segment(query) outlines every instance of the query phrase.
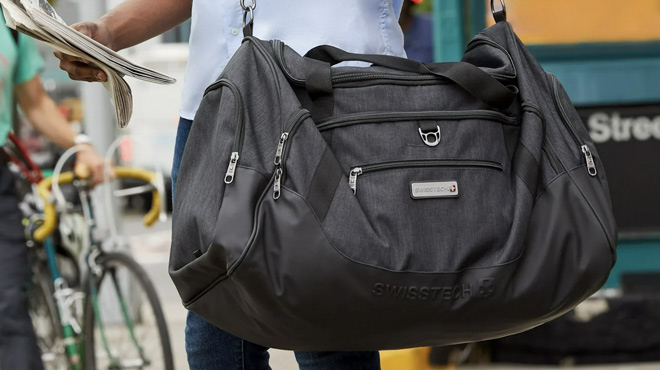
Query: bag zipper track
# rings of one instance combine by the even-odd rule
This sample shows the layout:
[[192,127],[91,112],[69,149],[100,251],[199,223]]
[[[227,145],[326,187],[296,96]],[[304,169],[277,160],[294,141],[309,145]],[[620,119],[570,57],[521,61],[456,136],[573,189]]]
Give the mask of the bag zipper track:
[[233,181],[237,165],[242,149],[244,137],[244,126],[243,103],[239,90],[235,84],[226,79],[221,79],[208,87],[205,91],[204,95],[211,91],[223,86],[228,88],[236,100],[235,115],[238,121],[228,167],[224,179],[225,184],[231,184]]
[[[548,140],[547,135],[544,135],[542,146],[542,151],[545,152],[551,166],[557,175],[562,172],[566,170],[551,144]],[[536,115],[542,122],[545,131],[546,124],[546,120],[539,107],[533,104],[524,101],[521,105],[522,110]]]
[[586,143],[579,138],[575,127],[569,118],[561,101],[559,90],[559,80],[554,75],[550,74],[552,81],[552,88],[554,95],[555,104],[560,114],[561,120],[584,155],[589,175],[593,177],[597,175],[597,169],[590,149]]
[[473,168],[485,168],[499,171],[503,171],[503,166],[497,162],[477,160],[445,159],[439,159],[435,160],[421,160],[399,161],[386,162],[375,164],[365,165],[353,167],[350,171],[349,176],[349,186],[355,195],[357,190],[357,182],[358,176],[368,173],[373,172],[403,168],[438,167]]
[[284,132],[282,133],[277,147],[274,161],[275,167],[275,176],[273,188],[273,197],[275,200],[279,199],[281,192],[281,183],[283,182],[284,172],[284,164],[288,155],[288,151],[286,145],[287,140],[289,139],[297,132],[298,128],[303,121],[311,116],[310,112],[304,109],[299,111],[290,118]]
[[548,139],[544,139],[542,146],[542,149],[546,154],[549,160],[549,162],[551,166],[557,175],[558,174],[562,172],[560,170],[563,166],[554,151],[547,145],[549,144],[547,140]]
[[355,124],[393,122],[403,120],[424,120],[445,119],[443,120],[456,119],[483,118],[492,119],[505,124],[511,125],[515,125],[519,124],[519,120],[514,117],[511,117],[498,112],[483,110],[474,110],[470,111],[438,111],[416,112],[367,113],[363,113],[348,115],[326,121],[318,124],[317,127],[320,131],[328,130],[353,125]]

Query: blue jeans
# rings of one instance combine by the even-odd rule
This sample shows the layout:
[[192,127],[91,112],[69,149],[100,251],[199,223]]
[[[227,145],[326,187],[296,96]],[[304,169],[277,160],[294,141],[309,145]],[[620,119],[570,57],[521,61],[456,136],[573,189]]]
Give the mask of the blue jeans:
[[6,165],[2,163],[0,158],[0,304],[0,369],[43,370],[39,349],[28,310],[28,298],[27,289],[30,273],[30,267],[28,261],[28,249],[25,242],[24,229],[21,223],[22,216],[18,204],[18,194],[16,193],[14,176]]
[[[268,348],[249,342],[234,336],[212,325],[196,314],[189,312],[185,332],[186,351],[188,356],[188,362],[191,370],[257,370],[270,369],[268,363],[269,359]],[[295,356],[301,370],[380,370],[380,360],[378,352],[374,351],[364,352],[295,352]],[[172,191],[173,195],[184,148],[192,125],[190,120],[181,118],[179,123],[176,141],[172,173]]]

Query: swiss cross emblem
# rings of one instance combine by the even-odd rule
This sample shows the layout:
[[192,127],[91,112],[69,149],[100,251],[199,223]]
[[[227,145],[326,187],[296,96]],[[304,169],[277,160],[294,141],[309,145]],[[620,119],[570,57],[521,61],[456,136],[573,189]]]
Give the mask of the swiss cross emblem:
[[456,185],[451,185],[450,188],[450,192],[456,192]]
[[479,289],[479,293],[481,297],[486,298],[490,297],[495,293],[494,279],[490,278],[480,279]]

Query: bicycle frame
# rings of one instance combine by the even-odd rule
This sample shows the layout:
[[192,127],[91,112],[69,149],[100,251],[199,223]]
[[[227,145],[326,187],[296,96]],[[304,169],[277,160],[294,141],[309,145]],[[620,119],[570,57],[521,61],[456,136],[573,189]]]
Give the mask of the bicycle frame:
[[[111,352],[101,318],[102,314],[98,302],[97,284],[104,273],[96,263],[96,259],[104,253],[100,241],[95,236],[96,223],[89,190],[90,181],[76,178],[70,173],[60,176],[58,172],[54,177],[59,177],[59,182],[72,183],[80,198],[83,216],[87,227],[86,233],[88,242],[83,249],[84,259],[87,269],[80,285],[88,290],[88,295],[69,287],[66,281],[62,276],[57,261],[56,247],[51,234],[55,231],[57,221],[52,221],[58,215],[54,205],[48,202],[49,196],[43,194],[49,187],[40,170],[34,163],[21,143],[14,135],[10,133],[9,140],[16,147],[14,151],[4,148],[12,163],[16,165],[20,172],[32,186],[33,192],[39,193],[45,204],[34,204],[45,216],[42,223],[37,222],[31,217],[27,235],[32,236],[32,242],[41,243],[45,251],[47,266],[50,273],[54,288],[52,293],[55,300],[62,331],[62,339],[67,359],[73,370],[81,370],[86,368],[84,355],[84,330],[94,330],[82,327],[76,317],[75,304],[84,300],[91,300],[99,331],[104,350],[111,362],[110,366],[118,366],[119,359]],[[144,351],[137,337],[125,297],[120,288],[116,277],[113,273],[113,283],[119,299],[122,319],[128,329],[132,343],[144,362]],[[147,181],[152,185],[155,207],[145,218],[146,225],[155,222],[158,217],[160,205],[155,177],[135,169],[119,169],[118,174]],[[56,169],[73,154],[76,150],[70,150],[58,162]],[[66,212],[67,205],[61,205],[62,209]],[[49,229],[44,231],[45,225]]]

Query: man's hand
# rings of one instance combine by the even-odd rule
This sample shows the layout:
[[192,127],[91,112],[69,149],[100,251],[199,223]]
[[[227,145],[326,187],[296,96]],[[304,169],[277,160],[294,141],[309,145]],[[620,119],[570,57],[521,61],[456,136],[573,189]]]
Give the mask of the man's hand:
[[[73,80],[92,82],[107,82],[107,75],[100,69],[96,67],[88,61],[84,60],[80,58],[71,56],[55,50],[54,54],[60,61],[60,68],[68,73],[69,77]],[[112,38],[107,26],[103,23],[99,22],[84,22],[72,25],[73,28],[100,43],[114,50],[112,44]]]
[[[83,166],[90,170],[92,173],[92,180],[94,186],[104,181],[104,166],[105,162],[103,157],[98,154],[91,146],[86,146],[88,147],[78,152],[75,165],[76,167]],[[114,169],[111,164],[110,171],[110,179],[114,179]]]

